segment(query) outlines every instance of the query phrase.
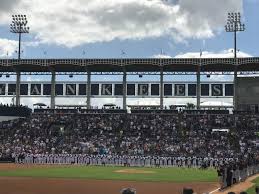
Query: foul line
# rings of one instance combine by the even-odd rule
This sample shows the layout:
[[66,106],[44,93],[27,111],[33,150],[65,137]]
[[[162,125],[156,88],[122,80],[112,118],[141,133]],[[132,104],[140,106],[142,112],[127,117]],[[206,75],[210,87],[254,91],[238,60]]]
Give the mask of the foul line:
[[220,188],[218,188],[210,192],[208,193],[210,194],[214,193],[218,191],[219,191]]

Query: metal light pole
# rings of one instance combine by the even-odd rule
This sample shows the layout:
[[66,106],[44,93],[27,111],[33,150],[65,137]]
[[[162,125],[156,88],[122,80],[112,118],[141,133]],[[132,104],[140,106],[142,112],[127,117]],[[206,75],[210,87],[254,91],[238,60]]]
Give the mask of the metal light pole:
[[[24,33],[29,33],[29,27],[27,27],[28,20],[27,22],[27,20],[26,15],[12,15],[12,22],[10,25],[10,31],[11,33],[15,33],[19,35],[19,39],[18,56],[18,61],[20,65],[21,53],[21,35]],[[16,70],[16,76],[17,74],[16,81],[16,105],[19,106],[20,104],[20,85],[21,75],[19,70]]]
[[233,97],[234,110],[237,110],[238,106],[237,93],[237,73],[238,69],[237,62],[237,32],[240,31],[244,31],[245,29],[245,24],[242,24],[241,21],[241,15],[238,11],[238,13],[228,13],[228,16],[227,25],[225,25],[225,28],[226,32],[234,32],[234,59],[235,63],[234,78],[234,99]]
[[161,57],[160,58],[160,109],[163,110],[164,108],[164,70]]
[[126,67],[123,63],[123,56],[127,54],[126,53],[124,50],[121,50],[121,66],[123,70],[123,105],[122,107],[125,111],[127,108],[127,71]]
[[202,63],[202,50],[200,50],[200,58],[199,63],[197,67],[197,81],[196,85],[197,84],[196,88],[197,98],[197,108],[199,111],[200,107],[201,91],[200,75]]
[[160,54],[161,55],[159,59],[160,73],[160,93],[159,91],[160,95],[160,109],[163,110],[164,108],[164,66],[162,60],[162,56],[166,54],[165,53],[162,48]]

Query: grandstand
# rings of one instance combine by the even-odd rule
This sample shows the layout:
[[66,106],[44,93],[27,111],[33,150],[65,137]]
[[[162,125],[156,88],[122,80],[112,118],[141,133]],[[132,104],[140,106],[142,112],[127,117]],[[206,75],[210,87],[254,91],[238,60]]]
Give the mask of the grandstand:
[[[199,58],[114,58],[92,59],[88,58],[66,59],[21,59],[21,34],[29,32],[26,15],[12,15],[11,33],[19,33],[18,59],[0,59],[0,77],[14,75],[16,81],[0,81],[0,100],[13,99],[11,104],[0,103],[0,193],[16,194],[18,192],[29,194],[39,193],[50,194],[71,194],[75,193],[112,194],[121,190],[123,194],[131,194],[140,191],[141,194],[166,194],[195,193],[223,194],[238,186],[237,193],[252,187],[250,180],[259,177],[259,80],[257,76],[259,71],[259,57],[237,57],[236,32],[246,30],[239,13],[229,13],[226,32],[234,32],[234,58],[202,58],[202,51]],[[202,75],[232,75],[235,81],[201,81]],[[128,81],[130,75],[159,75],[159,81]],[[165,81],[165,76],[176,76],[178,75],[196,76],[196,81]],[[117,75],[123,76],[121,81],[95,81],[91,78],[96,75],[100,76]],[[50,80],[38,81],[22,81],[22,76],[28,75],[49,75]],[[92,102],[94,98],[98,100],[107,98],[122,99],[122,106],[112,102],[106,102],[98,107]],[[152,99],[150,103],[128,103],[129,99],[139,99]],[[164,103],[168,99],[187,99],[184,104]],[[31,104],[23,105],[22,100],[32,98],[45,99]],[[56,78],[60,75],[68,75],[71,81],[60,81]],[[73,79],[74,74],[84,76],[84,80],[78,81]],[[65,99],[65,104],[56,103],[61,98]],[[86,103],[77,103],[80,98],[84,98]],[[212,99],[209,103],[201,99]],[[231,103],[222,101],[229,98]],[[159,99],[159,103],[155,103],[153,99]],[[259,187],[259,179],[255,182]],[[220,98],[221,102],[213,101]]]
[[[223,59],[211,58],[202,59],[40,59],[8,60],[10,59],[0,60],[0,72],[9,75],[16,74],[16,83],[7,87],[4,83],[1,86],[1,91],[6,91],[8,87],[8,96],[15,94],[16,106],[20,105],[20,100],[21,92],[25,90],[21,88],[21,75],[40,75],[51,74],[51,83],[45,86],[43,90],[46,91],[46,95],[50,95],[50,108],[55,108],[55,101],[56,95],[59,95],[60,89],[63,95],[62,88],[56,84],[56,75],[63,74],[73,75],[74,74],[87,75],[87,79],[84,86],[82,84],[82,95],[86,96],[88,110],[91,106],[91,97],[93,94],[92,88],[97,86],[91,84],[91,75],[107,75],[116,73],[116,75],[123,75],[122,84],[118,87],[118,92],[123,98],[123,104],[122,108],[126,110],[127,104],[127,90],[129,90],[127,83],[127,75],[144,74],[160,75],[160,81],[156,92],[160,99],[160,109],[163,109],[164,105],[165,88],[164,81],[164,75],[197,75],[197,80],[195,84],[193,97],[194,95],[197,99],[197,108],[200,109],[201,89],[200,75],[219,74],[226,75],[228,74],[233,75],[234,71],[238,71],[240,75],[255,75],[258,69],[259,58],[236,58],[238,59],[229,58]],[[235,82],[232,94],[235,108],[236,109],[240,109],[241,105],[238,105],[238,101],[237,86]],[[144,96],[148,94],[144,93],[147,91],[147,86],[143,85],[138,85],[138,96]],[[103,95],[109,96],[112,93],[110,85],[104,85],[102,88]],[[31,95],[38,95],[37,92],[41,91],[41,86],[34,83],[31,87],[35,89],[35,91],[31,91]],[[182,91],[185,86],[177,85],[175,89],[179,92],[174,94],[177,96],[185,96]],[[66,91],[68,90],[71,92],[75,91],[76,84],[67,85]],[[2,96],[6,94],[2,92]]]

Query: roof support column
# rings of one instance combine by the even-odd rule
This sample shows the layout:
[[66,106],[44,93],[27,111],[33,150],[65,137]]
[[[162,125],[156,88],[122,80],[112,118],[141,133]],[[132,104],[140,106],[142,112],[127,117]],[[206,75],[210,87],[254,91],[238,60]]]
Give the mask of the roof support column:
[[237,70],[237,65],[235,66],[234,75],[234,94],[233,98],[234,110],[238,110],[238,98],[237,91],[238,87],[238,83],[237,79],[238,81]]
[[20,71],[16,71],[16,106],[19,106],[20,104],[20,88],[21,76],[21,72]]
[[123,70],[123,109],[126,110],[127,106],[127,96],[126,98],[127,92],[126,88],[127,86],[127,75],[126,68],[124,65]]
[[196,76],[197,74],[197,84],[196,88],[197,100],[197,109],[200,109],[200,105],[201,91],[200,75],[200,72],[201,64],[198,64],[197,72]]
[[235,63],[234,76],[234,96],[233,100],[234,110],[237,110],[238,108],[237,90],[238,87],[237,78],[238,80],[237,75],[238,75],[237,70],[238,72],[237,63],[237,38],[236,25],[235,23],[234,39],[234,59]]
[[91,109],[91,71],[89,70],[87,70],[87,109]]
[[163,99],[164,101],[164,76],[163,67],[161,64],[160,69],[160,109],[163,109],[164,104]]
[[56,73],[53,69],[51,72],[51,102],[50,107],[51,109],[55,109],[55,92],[56,78]]

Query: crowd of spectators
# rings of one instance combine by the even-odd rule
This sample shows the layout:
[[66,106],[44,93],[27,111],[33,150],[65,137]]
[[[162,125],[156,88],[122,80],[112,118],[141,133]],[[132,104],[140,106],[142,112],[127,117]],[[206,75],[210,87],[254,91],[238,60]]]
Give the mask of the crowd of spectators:
[[[0,123],[0,156],[7,156],[16,153],[29,153],[42,154],[47,153],[56,154],[60,153],[83,154],[106,154],[129,155],[161,156],[210,157],[214,158],[245,157],[250,153],[256,154],[258,152],[257,147],[257,132],[259,132],[259,115],[234,115],[230,114],[218,115],[204,114],[198,115],[176,114],[69,114],[64,114],[40,113],[38,114],[33,114],[28,118],[21,119]],[[214,131],[211,129],[229,129],[229,132]]]

